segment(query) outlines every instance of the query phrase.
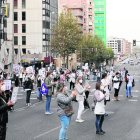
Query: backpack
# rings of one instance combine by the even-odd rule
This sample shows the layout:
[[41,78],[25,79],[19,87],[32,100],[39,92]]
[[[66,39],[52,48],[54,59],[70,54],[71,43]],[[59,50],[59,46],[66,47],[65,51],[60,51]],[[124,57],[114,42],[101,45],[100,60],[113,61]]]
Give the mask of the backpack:
[[40,93],[46,96],[47,96],[48,92],[49,89],[47,88],[46,87],[44,83],[43,83],[40,90],[42,92]]
[[97,102],[95,95],[93,97],[93,104],[92,102],[91,106],[92,112],[94,110]]

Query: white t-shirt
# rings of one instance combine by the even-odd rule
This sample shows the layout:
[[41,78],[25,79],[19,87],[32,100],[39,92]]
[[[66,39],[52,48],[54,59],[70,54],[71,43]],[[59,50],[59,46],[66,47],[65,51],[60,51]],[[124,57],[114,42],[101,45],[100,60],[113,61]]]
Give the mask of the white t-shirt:
[[[114,83],[114,87],[115,89],[119,89],[119,83],[121,82],[116,82],[118,83]],[[116,81],[118,81],[118,78],[115,76],[113,80]]]
[[[103,85],[104,86],[110,83],[108,80],[109,79],[102,79],[101,82]],[[107,85],[104,89],[104,91],[108,92],[109,90]]]
[[132,87],[133,79],[133,77],[131,76],[129,76],[129,80],[127,86]]

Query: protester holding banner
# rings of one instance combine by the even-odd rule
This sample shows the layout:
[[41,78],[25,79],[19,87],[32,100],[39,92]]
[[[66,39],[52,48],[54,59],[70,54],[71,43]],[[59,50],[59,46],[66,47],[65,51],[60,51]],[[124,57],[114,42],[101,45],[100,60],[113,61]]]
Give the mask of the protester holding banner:
[[132,87],[133,85],[134,87],[134,79],[132,75],[131,77],[128,73],[127,76],[126,82],[127,86],[126,95],[128,99],[128,91],[129,93],[129,97],[132,97],[131,93]]
[[52,82],[51,76],[52,78],[52,73],[53,72],[49,71],[47,72],[47,76],[45,80],[45,85],[47,89],[48,87],[48,92],[46,98],[47,99],[46,102],[46,110],[45,114],[50,115],[54,112],[52,112],[50,110],[50,106],[52,94],[52,87],[59,82]]
[[0,140],[5,140],[6,138],[6,134],[8,119],[8,110],[10,107],[10,106],[14,105],[17,101],[14,103],[11,101],[10,100],[7,104],[5,98],[5,92],[4,94],[5,90],[5,87],[4,82],[1,78],[0,80]]

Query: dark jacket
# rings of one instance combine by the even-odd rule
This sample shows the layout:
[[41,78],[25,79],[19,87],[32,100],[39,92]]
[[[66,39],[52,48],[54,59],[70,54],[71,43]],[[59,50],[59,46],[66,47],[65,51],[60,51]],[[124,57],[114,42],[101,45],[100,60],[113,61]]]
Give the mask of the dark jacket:
[[9,107],[6,102],[3,96],[1,94],[0,97],[0,124],[4,124],[8,123],[8,111]]
[[25,81],[24,85],[25,83],[25,89],[31,89],[32,91],[33,87],[33,82],[31,78],[30,77],[26,77]]

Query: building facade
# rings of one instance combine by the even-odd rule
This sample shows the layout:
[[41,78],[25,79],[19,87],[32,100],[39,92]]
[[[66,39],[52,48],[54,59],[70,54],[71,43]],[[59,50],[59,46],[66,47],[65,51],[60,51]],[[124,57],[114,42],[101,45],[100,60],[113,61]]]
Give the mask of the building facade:
[[120,55],[126,54],[130,54],[131,52],[131,43],[126,40],[123,38],[109,37],[107,40],[107,48],[112,48],[112,49],[115,55],[116,54],[122,54]]
[[94,34],[97,35],[102,38],[106,46],[106,0],[93,0],[94,4],[94,25],[95,31],[94,29]]
[[59,13],[61,13],[65,8],[66,7],[72,11],[73,15],[75,15],[77,17],[77,21],[78,23],[82,28],[83,33],[87,33],[90,32],[93,36],[94,34],[94,5],[93,0],[59,0]]
[[[7,0],[8,3],[10,3],[10,17],[8,20],[7,32],[8,30],[7,38],[8,42],[13,40],[13,27],[12,29],[13,23],[13,19],[14,21],[14,43],[15,53],[17,53],[18,45],[22,45],[22,50],[24,54],[42,54],[42,60],[44,60],[44,57],[48,57],[51,55],[50,50],[51,34],[52,36],[51,30],[52,26],[56,23],[56,16],[58,12],[58,0],[14,0],[14,4],[12,0]],[[13,7],[14,9],[14,14],[13,11]]]

